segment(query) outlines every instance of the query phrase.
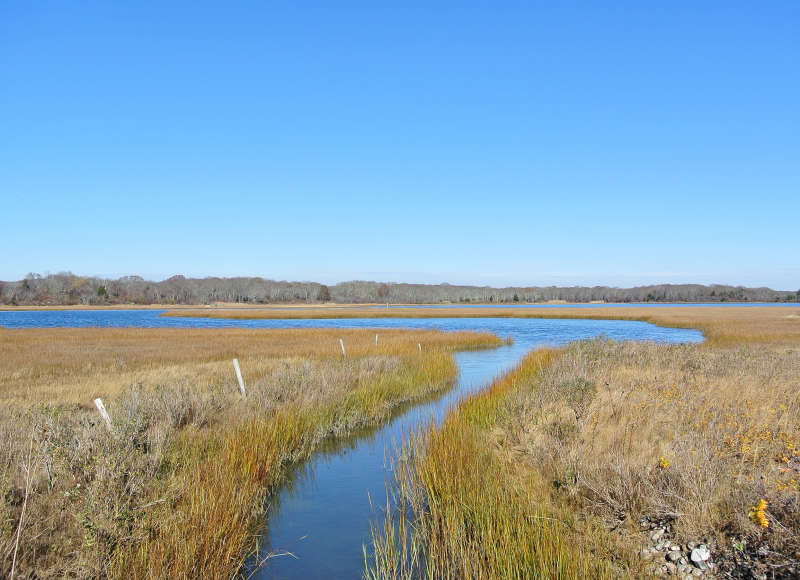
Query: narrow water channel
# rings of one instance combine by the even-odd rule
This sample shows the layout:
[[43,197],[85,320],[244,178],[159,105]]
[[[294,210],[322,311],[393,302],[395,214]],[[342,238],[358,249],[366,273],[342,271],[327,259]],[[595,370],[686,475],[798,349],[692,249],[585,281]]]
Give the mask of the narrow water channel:
[[[564,344],[573,340],[601,335],[620,340],[651,340],[667,342],[695,342],[702,339],[700,333],[691,330],[667,329],[640,322],[581,320],[487,319],[438,319],[431,321],[406,319],[393,326],[432,327],[448,330],[470,329],[491,331],[501,336],[512,336],[515,344],[490,350],[462,352],[455,355],[459,373],[455,386],[441,397],[404,410],[382,427],[331,441],[305,465],[298,469],[270,504],[261,540],[261,557],[268,553],[283,554],[261,563],[254,559],[248,564],[254,578],[270,579],[359,578],[363,574],[364,548],[370,550],[370,522],[374,522],[386,500],[386,488],[394,482],[391,468],[393,455],[404,435],[432,421],[439,422],[447,411],[460,399],[485,387],[496,377],[513,367],[523,355],[536,346]],[[338,320],[333,326],[362,326],[363,322]],[[382,326],[373,320],[369,326]]]

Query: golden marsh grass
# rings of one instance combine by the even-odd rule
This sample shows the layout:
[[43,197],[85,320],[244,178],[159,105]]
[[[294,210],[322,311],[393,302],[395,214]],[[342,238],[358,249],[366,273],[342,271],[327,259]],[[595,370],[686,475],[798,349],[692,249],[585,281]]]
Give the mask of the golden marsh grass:
[[[648,545],[649,532],[641,529],[639,520],[668,521],[671,542],[703,541],[710,544],[719,574],[742,575],[768,573],[787,578],[800,572],[800,341],[796,308],[742,308],[658,308],[641,315],[641,309],[616,309],[615,317],[633,316],[666,325],[701,328],[710,340],[700,345],[662,345],[598,340],[571,344],[562,350],[533,352],[513,371],[451,413],[441,429],[430,429],[409,445],[413,451],[398,471],[400,505],[385,527],[375,530],[375,558],[366,564],[372,577],[466,576],[488,578],[646,576],[668,568],[662,554],[639,560],[639,551]],[[594,311],[559,312],[556,316],[602,316]]]
[[[203,387],[215,384],[236,385],[231,369],[231,358],[240,357],[245,379],[259,375],[261,365],[269,365],[277,358],[313,356],[334,359],[342,357],[338,339],[343,338],[349,355],[356,357],[372,354],[409,354],[415,351],[418,343],[437,348],[452,349],[484,346],[485,335],[416,331],[341,329],[215,329],[81,328],[29,329],[13,330],[0,328],[0,400],[7,404],[18,401],[28,403],[67,402],[89,406],[95,396],[113,396],[134,383],[173,385],[188,382]],[[373,345],[376,331],[380,336],[378,349]]]
[[[306,459],[325,437],[383,421],[399,405],[445,389],[455,375],[453,350],[495,347],[502,342],[490,334],[381,330],[377,349],[373,330],[93,329],[5,330],[0,330],[0,499],[0,575],[20,575],[92,577],[221,577],[233,575],[255,541],[254,531],[268,494],[279,485],[291,464]],[[114,423],[110,431],[101,423],[90,399],[103,396]],[[246,401],[239,395],[230,360],[239,357],[248,391]],[[338,338],[344,339],[348,356],[342,359]]]

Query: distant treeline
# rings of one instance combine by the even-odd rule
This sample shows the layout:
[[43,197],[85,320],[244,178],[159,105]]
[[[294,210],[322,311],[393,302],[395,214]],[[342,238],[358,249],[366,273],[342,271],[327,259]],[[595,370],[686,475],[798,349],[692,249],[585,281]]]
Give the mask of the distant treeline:
[[599,286],[591,287],[517,287],[497,288],[443,284],[434,285],[356,281],[344,282],[329,286],[314,282],[296,282],[276,281],[259,278],[186,278],[178,275],[156,283],[137,276],[128,276],[116,279],[77,276],[69,272],[44,276],[30,274],[20,281],[0,282],[0,304],[13,305],[194,304],[222,302],[257,304],[314,303],[334,302],[343,303],[504,303],[508,304],[559,301],[583,303],[595,301],[612,302],[785,302],[800,301],[800,289],[796,292],[722,285],[667,284],[624,288]]

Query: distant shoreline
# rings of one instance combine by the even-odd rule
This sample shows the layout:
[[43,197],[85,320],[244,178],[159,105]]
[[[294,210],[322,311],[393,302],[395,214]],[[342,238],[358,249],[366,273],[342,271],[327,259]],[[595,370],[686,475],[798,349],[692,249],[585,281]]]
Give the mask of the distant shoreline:
[[[352,308],[386,308],[386,303],[329,303],[266,303],[262,304],[244,303],[184,304],[116,304],[94,305],[79,304],[71,305],[0,305],[0,311],[116,310],[241,310],[297,310]],[[798,306],[796,302],[725,301],[707,302],[607,302],[581,302],[548,301],[542,302],[499,303],[493,302],[451,303],[389,303],[389,309],[427,308],[522,308],[555,306],[572,307],[661,307],[665,306],[686,307],[752,306],[756,307],[785,306]]]
[[60,308],[70,305],[85,307],[118,308],[204,307],[208,305],[233,308],[303,308],[319,306],[338,307],[361,305],[429,306],[434,305],[494,306],[598,304],[755,302],[762,303],[785,302],[800,302],[800,290],[775,290],[765,287],[752,288],[719,284],[657,284],[625,288],[605,286],[511,286],[499,288],[480,286],[442,284],[420,284],[355,280],[328,285],[311,281],[277,281],[258,277],[206,278],[188,278],[179,275],[160,281],[150,281],[138,276],[126,276],[116,279],[81,276],[69,273],[41,276],[33,273],[18,281],[0,281],[0,305],[7,307],[27,306],[45,308]]

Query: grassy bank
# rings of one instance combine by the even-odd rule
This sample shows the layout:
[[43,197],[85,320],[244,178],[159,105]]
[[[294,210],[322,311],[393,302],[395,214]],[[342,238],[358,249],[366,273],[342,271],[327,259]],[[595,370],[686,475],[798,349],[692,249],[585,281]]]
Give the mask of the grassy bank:
[[413,451],[398,469],[400,506],[375,537],[376,557],[366,563],[372,577],[599,577],[702,572],[688,561],[695,543],[708,545],[715,568],[701,573],[742,577],[793,577],[800,572],[800,391],[800,342],[796,337],[800,321],[789,312],[754,311],[748,308],[658,312],[659,322],[704,329],[710,340],[702,345],[664,345],[594,341],[576,343],[557,351],[536,351],[488,391],[469,400],[448,417],[441,429],[431,429],[409,444]]
[[[607,575],[612,571],[606,562],[574,548],[577,535],[585,530],[583,523],[568,510],[548,503],[539,495],[537,481],[513,463],[501,460],[488,442],[504,407],[508,392],[537,381],[538,370],[549,364],[555,352],[545,350],[534,352],[515,370],[493,384],[490,389],[468,400],[448,416],[440,429],[431,429],[410,442],[404,459],[397,467],[399,503],[391,509],[383,527],[374,531],[374,557],[367,560],[367,576],[371,578],[580,578]],[[592,537],[593,549],[607,550],[608,539],[603,533]]]
[[[45,330],[0,330],[0,551],[3,555],[0,575],[23,575],[97,577],[221,577],[233,574],[252,545],[267,495],[280,483],[290,465],[306,458],[325,437],[385,420],[397,406],[445,388],[455,375],[452,350],[498,346],[501,341],[490,334],[381,331],[377,348],[372,330],[49,329]],[[90,401],[101,395],[112,417],[112,429],[105,429]],[[240,397],[230,360],[240,358],[248,397]],[[341,357],[340,336],[347,347],[347,359]]]

